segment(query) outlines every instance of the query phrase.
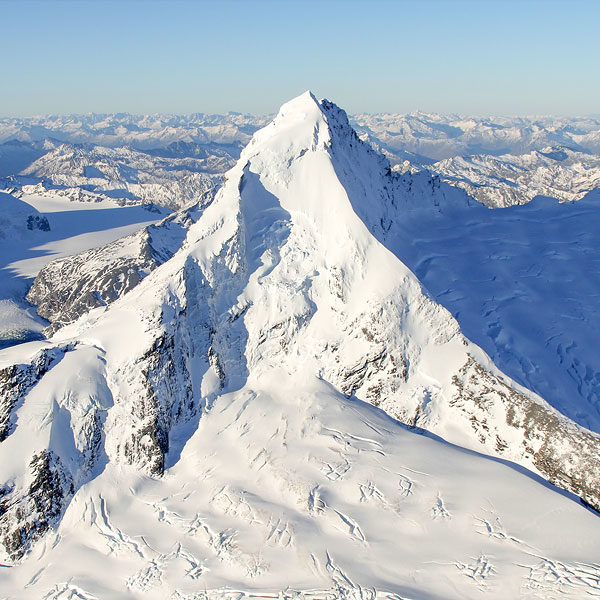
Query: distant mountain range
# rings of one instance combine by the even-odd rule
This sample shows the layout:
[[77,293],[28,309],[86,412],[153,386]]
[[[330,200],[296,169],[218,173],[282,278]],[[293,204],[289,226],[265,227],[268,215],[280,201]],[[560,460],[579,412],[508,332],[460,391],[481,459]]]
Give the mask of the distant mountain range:
[[[23,231],[22,258],[8,269],[29,275],[39,266],[28,296],[46,320],[45,336],[0,350],[0,597],[102,600],[300,599],[367,600],[513,598],[592,598],[600,595],[600,430],[597,337],[598,196],[592,194],[568,204],[538,198],[524,206],[490,210],[462,189],[423,169],[392,170],[387,159],[358,137],[343,109],[308,92],[283,105],[275,118],[254,133],[235,163],[212,188],[194,192],[196,201],[168,215],[141,193],[187,171],[207,178],[210,161],[194,145],[195,158],[118,147],[83,147],[65,141],[12,177],[12,191],[3,195],[5,209],[18,213],[8,226]],[[116,225],[130,213],[140,226],[117,237],[114,231],[93,245],[87,229],[75,236],[79,250],[33,264],[31,256],[73,211],[81,216],[76,223]],[[28,230],[28,204],[47,209],[49,229]],[[73,188],[91,196],[75,200],[60,193]],[[133,197],[109,198],[116,184]]]
[[456,156],[468,156],[478,154],[490,154],[495,156],[505,154],[522,154],[552,146],[564,146],[580,152],[600,153],[600,118],[588,117],[563,118],[542,116],[522,117],[466,117],[455,115],[443,115],[423,113],[407,114],[356,115],[351,119],[359,134],[367,136],[379,142],[385,151],[401,157],[407,152],[430,160],[437,161]]
[[236,114],[175,116],[89,115],[0,120],[0,350],[0,599],[86,600],[405,600],[498,598],[573,599],[600,597],[600,376],[598,304],[600,285],[600,121],[592,119],[483,119],[423,114],[347,116],[340,108],[307,92],[282,106],[275,118]]
[[[35,184],[63,189],[61,193],[74,199],[109,197],[124,203],[151,202],[175,208],[193,201],[194,194],[210,187],[209,179],[218,184],[220,176],[232,166],[253,133],[267,122],[270,117],[237,114],[209,115],[199,113],[186,116],[164,115],[141,116],[122,114],[62,116],[0,119],[0,186],[7,188]],[[526,203],[538,195],[565,201],[577,200],[600,185],[600,119],[591,117],[569,118],[538,117],[478,118],[420,113],[407,114],[356,115],[350,119],[361,138],[387,157],[398,172],[426,170],[467,191],[472,197],[492,208]],[[186,181],[179,187],[173,181]]]

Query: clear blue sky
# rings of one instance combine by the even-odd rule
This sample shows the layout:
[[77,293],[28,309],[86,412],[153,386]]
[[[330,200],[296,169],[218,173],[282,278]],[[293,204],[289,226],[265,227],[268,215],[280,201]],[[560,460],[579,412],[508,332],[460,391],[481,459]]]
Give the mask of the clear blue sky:
[[124,112],[272,112],[284,101],[310,88],[318,97],[328,97],[351,112],[406,112],[417,110],[479,114],[600,114],[600,0],[419,0],[333,0],[109,1],[0,0],[0,116],[24,116],[43,113]]

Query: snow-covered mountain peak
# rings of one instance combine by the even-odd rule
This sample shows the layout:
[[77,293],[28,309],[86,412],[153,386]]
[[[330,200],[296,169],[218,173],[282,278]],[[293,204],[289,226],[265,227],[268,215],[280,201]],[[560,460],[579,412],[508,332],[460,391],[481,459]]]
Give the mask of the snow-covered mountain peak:
[[282,105],[275,118],[265,127],[256,132],[241,157],[246,159],[259,152],[271,152],[283,159],[288,159],[299,153],[322,146],[328,142],[328,133],[326,125],[326,119],[319,102],[311,92],[308,91]]
[[[235,391],[271,378],[274,368],[309,379],[317,376],[339,390],[379,406],[403,422],[431,429],[453,442],[507,458],[544,473],[557,467],[565,440],[536,452],[527,441],[530,434],[552,445],[561,419],[544,403],[503,376],[482,352],[463,337],[454,318],[424,292],[418,280],[393,253],[393,241],[398,232],[389,225],[399,217],[411,184],[403,188],[385,166],[387,162],[356,137],[340,109],[325,101],[318,104],[310,97],[299,98],[296,109],[279,117],[256,135],[216,197],[191,228],[182,250],[103,314],[97,312],[60,335],[64,341],[80,336],[107,350],[108,362],[121,371],[139,363],[139,357],[170,355],[152,360],[174,360],[166,340],[184,355],[196,355],[194,373],[180,376],[192,382],[189,394],[212,401],[225,391]],[[135,440],[137,425],[132,430],[134,451],[123,457],[122,442],[111,434],[106,441],[111,460],[133,462],[151,472],[161,472],[171,424],[164,422],[163,442],[144,447]],[[486,409],[480,416],[479,394],[493,394],[488,403],[501,417],[492,435]],[[132,343],[125,346],[113,336],[125,318],[132,332]],[[535,415],[523,439],[523,422],[514,418],[516,402],[527,415]],[[596,439],[572,431],[573,439],[591,453]],[[565,484],[595,503],[596,491]],[[125,396],[134,398],[145,384],[140,381]],[[421,192],[435,196],[434,181]]]
[[[312,363],[316,374],[318,357],[330,334],[340,335],[339,324],[329,318],[333,306],[345,306],[357,318],[369,296],[375,305],[380,294],[386,296],[403,285],[407,270],[373,237],[354,206],[362,206],[366,213],[368,196],[378,198],[366,188],[373,188],[380,173],[369,164],[376,157],[371,149],[357,139],[343,111],[327,101],[318,102],[311,93],[306,93],[284,105],[272,123],[256,134],[235,168],[228,173],[223,189],[196,225],[191,228],[188,240],[194,258],[218,288],[222,285],[213,274],[218,262],[237,278],[236,295],[231,295],[232,286],[228,286],[227,301],[221,296],[220,311],[226,309],[229,316],[243,310],[244,318],[234,325],[223,323],[214,339],[227,339],[222,348],[224,356],[232,353],[231,339],[242,339],[244,346],[235,351],[235,356],[245,355],[250,367],[259,368],[300,360]],[[274,332],[286,326],[288,338],[283,345],[266,343],[265,332]],[[411,280],[411,289],[420,295],[420,286]],[[227,330],[241,328],[245,331],[221,335]],[[398,277],[381,275],[393,271]],[[321,317],[313,321],[313,317],[319,310]],[[223,371],[229,375],[235,367]]]
[[[279,154],[288,159],[293,158],[288,149],[294,148],[301,155],[310,150],[335,150],[348,150],[350,146],[359,141],[345,111],[326,99],[318,101],[311,91],[306,92],[282,105],[274,119],[266,126],[255,133],[250,143],[242,153],[242,157],[247,159],[258,153],[270,150]],[[363,144],[365,152],[373,152],[369,145]]]
[[[393,253],[391,218],[399,220],[413,184],[421,198],[435,198],[434,179],[393,176],[386,161],[358,139],[342,110],[307,93],[285,105],[272,123],[257,133],[215,197],[196,209],[185,240],[145,277],[108,306],[98,306],[45,342],[12,349],[0,372],[0,541],[13,568],[3,585],[12,591],[25,581],[41,593],[60,580],[78,585],[91,560],[120,565],[117,575],[103,589],[93,576],[83,580],[89,597],[114,598],[158,583],[153,597],[181,597],[187,582],[162,583],[163,572],[178,577],[169,565],[185,559],[194,567],[189,590],[249,587],[272,591],[295,585],[304,589],[359,583],[416,597],[475,597],[454,581],[465,571],[500,553],[498,596],[510,580],[512,597],[522,581],[514,566],[531,562],[529,548],[555,559],[558,552],[546,538],[527,534],[533,510],[542,522],[558,511],[565,516],[557,531],[587,527],[592,518],[581,506],[499,463],[413,433],[387,417],[432,431],[459,446],[518,463],[576,494],[595,508],[600,506],[598,438],[556,413],[544,401],[505,377],[480,350],[462,335],[455,319],[423,291],[417,278]],[[492,535],[488,520],[473,530],[473,515],[486,505],[512,518],[515,496],[533,498],[507,534]],[[592,535],[585,546],[559,550],[564,563],[580,562],[598,544]],[[171,236],[148,229],[155,252],[162,238],[182,240],[183,228],[168,219],[158,227],[173,229]],[[431,565],[450,565],[450,582],[436,574],[415,583],[415,572],[431,573]],[[481,532],[511,546],[481,549]],[[35,545],[58,526],[59,541]],[[373,576],[365,572],[364,565],[385,565]],[[280,528],[275,549],[262,550]],[[60,573],[39,570],[45,564],[60,565]],[[410,593],[404,584],[425,588],[425,594]],[[68,557],[86,555],[73,568]],[[147,561],[158,575],[144,576]],[[7,459],[18,454],[28,467]],[[331,597],[367,597],[343,592]],[[106,542],[116,551],[105,557]]]
[[283,104],[280,108],[276,117],[276,121],[278,119],[289,118],[290,115],[305,115],[313,113],[316,110],[321,111],[320,103],[310,89],[305,91],[305,92]]
[[[335,239],[335,230],[340,231],[339,243],[345,247],[348,231],[344,224],[344,214],[356,214],[373,233],[389,220],[388,212],[393,203],[392,194],[393,185],[388,160],[373,150],[370,145],[361,141],[350,124],[346,112],[325,98],[320,103],[310,91],[305,93],[283,105],[271,123],[254,134],[253,139],[243,152],[236,168],[229,174],[228,179],[241,177],[241,169],[246,168],[248,173],[259,174],[259,178],[282,203],[282,207],[290,211],[298,210],[312,216],[313,221],[323,223]],[[295,193],[287,193],[293,188]]]

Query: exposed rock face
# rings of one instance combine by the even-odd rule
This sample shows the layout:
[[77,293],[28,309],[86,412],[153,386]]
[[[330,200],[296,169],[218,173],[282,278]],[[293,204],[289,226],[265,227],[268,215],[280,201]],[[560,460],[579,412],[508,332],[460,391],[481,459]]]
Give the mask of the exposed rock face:
[[27,239],[38,240],[43,244],[42,240],[47,239],[43,234],[51,230],[48,218],[40,213],[32,206],[18,199],[19,194],[18,190],[11,189],[9,193],[2,191],[0,193],[0,240],[16,240]]
[[41,231],[50,231],[50,226],[47,218],[43,216],[37,215],[31,215],[27,217],[27,229],[30,230],[38,229]]
[[[40,441],[28,451],[44,474],[32,493],[60,499],[40,508],[40,523],[53,524],[75,490],[103,464],[159,477],[178,459],[198,420],[235,403],[234,423],[267,387],[305,380],[289,404],[298,403],[313,383],[336,399],[345,395],[372,403],[403,423],[428,429],[455,444],[519,463],[578,495],[592,506],[599,507],[600,444],[597,437],[553,412],[543,400],[507,379],[461,332],[456,320],[424,291],[414,275],[394,254],[395,221],[424,202],[434,207],[468,202],[462,190],[449,191],[430,175],[394,175],[383,158],[358,139],[340,108],[307,94],[283,106],[275,121],[255,135],[214,200],[191,215],[180,215],[125,241],[51,264],[35,284],[31,296],[61,328],[48,343],[55,349],[70,344],[62,361],[33,388],[18,411],[19,425],[0,447],[0,453],[17,437],[24,444],[27,430],[42,421]],[[7,475],[3,493],[13,507],[29,501],[31,487],[24,477],[14,485]],[[295,492],[298,506],[319,506],[314,485],[286,485]],[[19,552],[19,534],[9,533],[7,551],[18,559],[37,535],[28,531]],[[228,439],[242,454],[250,452],[243,439],[250,427],[247,422]],[[299,437],[321,428],[315,417],[297,423]],[[7,531],[15,531],[16,507],[7,520]],[[205,529],[213,549],[220,535]],[[435,515],[449,512],[438,498]],[[86,312],[89,307],[107,304],[106,310]],[[356,526],[342,517],[345,527],[356,532]],[[14,380],[17,372],[7,371],[6,379]],[[280,446],[294,443],[283,435]],[[344,474],[330,465],[332,476]],[[115,251],[126,258],[114,262]],[[60,280],[58,292],[50,282]]]
[[[585,502],[600,513],[600,462],[598,458],[598,449],[600,445],[600,436],[577,426],[552,408],[512,388],[478,364],[472,356],[453,379],[457,389],[455,398],[449,404],[465,412],[481,442],[490,453],[496,453],[511,460],[519,460],[522,456],[550,482],[579,496]],[[518,435],[521,452],[515,451],[514,434]],[[503,416],[511,430],[507,431],[502,420]]]
[[57,523],[74,491],[73,482],[62,466],[60,458],[51,451],[44,450],[33,456],[29,464],[31,481],[23,494],[19,495],[6,484],[0,494],[0,537],[9,556],[14,560],[20,559],[35,541],[42,537],[50,528]]
[[142,469],[150,475],[161,476],[165,468],[165,456],[170,448],[169,439],[170,433],[175,425],[188,421],[199,414],[200,407],[194,399],[190,375],[188,370],[189,348],[176,347],[173,335],[163,334],[140,359],[140,381],[144,391],[137,399],[135,403],[127,402],[126,398],[120,399],[131,406],[129,435],[117,449],[117,457],[122,453],[125,461]]
[[144,228],[140,231],[99,248],[95,248],[82,253],[51,261],[40,271],[27,295],[27,300],[37,306],[37,313],[52,323],[44,331],[49,336],[62,327],[76,320],[83,314],[96,307],[107,306],[136,286],[142,279],[172,256],[181,246],[189,228],[199,217],[206,206],[212,201],[214,194],[214,189],[193,206],[171,215],[159,223]]
[[30,363],[10,365],[0,370],[0,442],[4,441],[12,432],[15,426],[14,419],[14,412],[19,402],[23,399],[33,386],[37,384],[41,378],[64,354],[64,349],[59,348],[43,349],[36,354]]

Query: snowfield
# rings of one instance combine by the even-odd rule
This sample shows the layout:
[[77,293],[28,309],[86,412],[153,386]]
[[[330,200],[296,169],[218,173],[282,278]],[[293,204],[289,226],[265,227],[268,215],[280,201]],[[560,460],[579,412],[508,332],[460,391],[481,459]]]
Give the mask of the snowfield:
[[[254,598],[367,599],[600,598],[600,437],[559,412],[560,401],[541,397],[500,370],[489,355],[463,335],[460,313],[455,317],[424,289],[410,267],[430,285],[418,238],[450,228],[456,256],[463,228],[473,227],[484,209],[460,190],[423,173],[396,175],[382,156],[360,140],[340,108],[307,92],[283,106],[273,121],[255,133],[215,196],[109,247],[50,264],[45,272],[64,280],[71,270],[75,287],[102,300],[88,311],[56,318],[53,337],[0,350],[0,597],[63,600]],[[108,295],[86,263],[106,264],[113,251],[144,275]],[[501,238],[509,218],[479,224]],[[427,213],[436,225],[425,232]],[[152,266],[137,259],[152,257]]]
[[390,233],[396,255],[407,264],[436,299],[453,313],[467,337],[482,347],[502,370],[527,388],[533,390],[569,417],[588,428],[600,433],[600,359],[597,352],[600,329],[597,313],[600,284],[600,242],[597,235],[600,227],[600,193],[596,192],[577,202],[561,203],[551,199],[539,198],[524,206],[490,210],[476,203],[448,207],[447,199],[440,200],[440,208],[434,216],[428,209],[408,210]]
[[175,432],[167,463],[174,463],[160,480],[144,477],[135,468],[109,466],[77,492],[60,525],[19,566],[3,569],[0,590],[6,597],[111,599],[138,598],[391,598],[582,598],[598,596],[600,538],[598,517],[535,478],[506,465],[409,431],[378,410],[340,394],[323,381],[273,370],[268,379],[249,381],[243,389],[220,397],[198,423]]
[[121,207],[111,200],[94,203],[70,201],[59,196],[47,195],[23,195],[19,198],[7,193],[0,192],[0,333],[0,347],[41,336],[41,332],[48,323],[35,314],[35,310],[24,298],[34,278],[45,264],[54,259],[106,244],[158,220],[170,212],[162,207],[146,206]]

